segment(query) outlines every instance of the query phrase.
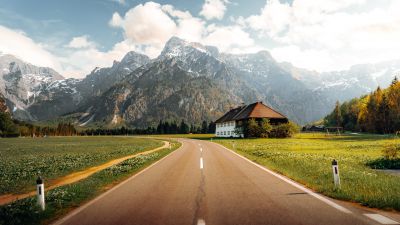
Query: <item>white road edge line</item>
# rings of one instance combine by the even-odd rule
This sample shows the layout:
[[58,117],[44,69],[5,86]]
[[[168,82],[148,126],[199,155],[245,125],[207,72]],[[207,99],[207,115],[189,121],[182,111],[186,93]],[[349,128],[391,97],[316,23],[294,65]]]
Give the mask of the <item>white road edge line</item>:
[[109,190],[98,196],[92,200],[85,204],[77,208],[65,216],[51,224],[54,225],[59,225],[63,223],[69,219],[82,211],[102,198],[103,198],[112,192],[133,179],[150,169],[159,163],[163,161],[169,157],[174,154],[176,154],[177,150],[181,149],[184,145],[183,141],[182,144],[179,148],[169,154],[161,159],[155,162],[149,166],[132,176],[128,178],[124,181],[115,186]]
[[203,169],[203,158],[201,156],[200,161],[200,169]]
[[198,219],[197,224],[198,225],[206,225],[205,221],[202,219]]
[[399,224],[398,222],[388,218],[379,214],[363,214],[367,217],[382,224]]
[[344,213],[350,214],[352,213],[351,211],[324,197],[301,185],[284,176],[270,170],[256,163],[237,153],[232,150],[231,150],[220,144],[216,144],[219,145],[223,148],[236,155],[252,164],[265,171],[278,178],[307,193],[323,202],[336,209]]

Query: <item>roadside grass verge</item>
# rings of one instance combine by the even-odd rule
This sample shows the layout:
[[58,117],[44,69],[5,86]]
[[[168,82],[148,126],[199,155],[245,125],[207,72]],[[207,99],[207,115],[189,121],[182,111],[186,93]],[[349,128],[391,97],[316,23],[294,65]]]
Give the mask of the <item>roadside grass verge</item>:
[[177,142],[172,142],[172,149],[167,148],[147,155],[143,155],[130,159],[124,161],[118,164],[98,172],[87,178],[78,182],[60,187],[46,192],[46,211],[41,211],[37,205],[36,200],[36,196],[20,200],[4,206],[0,206],[0,224],[8,225],[25,224],[23,225],[36,224],[47,224],[64,215],[73,209],[85,203],[141,170],[164,157],[176,149],[180,147],[181,144]]
[[141,138],[104,136],[102,137],[59,137],[37,138],[0,138],[0,195],[5,194],[19,194],[35,190],[33,184],[39,174],[50,184],[53,180],[71,173],[105,163],[111,160],[153,149],[162,146],[162,141]]
[[[389,137],[377,135],[355,135],[333,136],[326,137],[324,134],[298,134],[294,138],[286,139],[218,139],[214,140],[259,164],[263,165],[296,181],[322,194],[338,199],[356,202],[366,206],[379,208],[400,210],[400,177],[372,169],[367,164],[380,159],[382,150],[387,144],[400,143],[400,140]],[[341,182],[341,189],[335,189],[333,183],[333,179],[331,163],[334,158],[339,162],[339,166]]]

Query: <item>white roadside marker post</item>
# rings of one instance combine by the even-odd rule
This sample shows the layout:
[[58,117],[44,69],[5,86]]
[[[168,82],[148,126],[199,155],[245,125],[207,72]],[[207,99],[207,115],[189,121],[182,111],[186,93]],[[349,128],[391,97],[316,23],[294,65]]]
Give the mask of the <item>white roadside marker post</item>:
[[45,210],[45,200],[44,185],[43,181],[40,176],[39,176],[37,180],[36,179],[37,187],[37,202],[39,206],[40,206],[43,211]]
[[340,179],[338,166],[338,162],[334,159],[332,162],[332,166],[333,176],[334,180],[335,188],[340,188]]

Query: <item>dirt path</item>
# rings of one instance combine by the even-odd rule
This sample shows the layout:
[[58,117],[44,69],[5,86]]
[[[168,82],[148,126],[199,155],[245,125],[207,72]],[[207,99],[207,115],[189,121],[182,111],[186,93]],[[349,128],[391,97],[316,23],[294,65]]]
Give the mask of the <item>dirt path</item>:
[[[97,166],[91,167],[85,170],[73,173],[63,177],[59,178],[52,182],[50,186],[46,187],[45,190],[50,190],[58,187],[77,182],[88,177],[97,172],[105,169],[129,159],[142,155],[144,155],[152,153],[168,147],[170,146],[170,142],[164,141],[164,145],[160,147],[147,151],[135,154],[112,160],[104,164]],[[21,199],[36,195],[36,190],[31,192],[22,194],[12,194],[0,195],[0,205],[4,205],[20,199]]]

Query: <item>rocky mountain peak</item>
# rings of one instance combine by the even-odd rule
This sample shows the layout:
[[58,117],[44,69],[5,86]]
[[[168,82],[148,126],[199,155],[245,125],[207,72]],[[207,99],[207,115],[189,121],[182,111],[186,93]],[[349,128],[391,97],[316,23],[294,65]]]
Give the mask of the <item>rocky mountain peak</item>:
[[132,63],[133,62],[137,62],[150,61],[150,58],[147,56],[143,54],[138,53],[134,51],[130,51],[125,55],[121,61],[121,63],[126,64]]
[[193,53],[196,53],[212,55],[216,57],[218,54],[218,50],[216,47],[210,46],[205,46],[199,43],[195,42],[188,42],[179,38],[174,36],[175,37],[170,38],[165,45],[163,50],[158,58],[159,59],[161,59],[167,57],[171,58],[176,57],[185,57]]

